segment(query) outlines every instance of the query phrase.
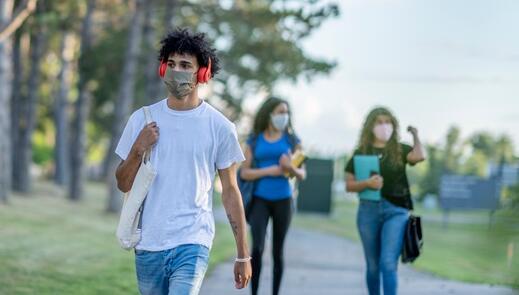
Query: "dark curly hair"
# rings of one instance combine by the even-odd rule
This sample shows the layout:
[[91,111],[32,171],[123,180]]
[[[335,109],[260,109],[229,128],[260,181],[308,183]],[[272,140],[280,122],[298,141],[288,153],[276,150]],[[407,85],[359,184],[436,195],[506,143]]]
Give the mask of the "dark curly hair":
[[171,53],[184,54],[188,54],[196,56],[199,66],[202,67],[208,66],[209,58],[211,59],[211,77],[213,77],[221,70],[220,61],[216,55],[216,50],[211,45],[204,33],[192,33],[186,28],[178,28],[167,34],[160,42],[161,46],[159,53],[158,60],[161,62],[166,62]]

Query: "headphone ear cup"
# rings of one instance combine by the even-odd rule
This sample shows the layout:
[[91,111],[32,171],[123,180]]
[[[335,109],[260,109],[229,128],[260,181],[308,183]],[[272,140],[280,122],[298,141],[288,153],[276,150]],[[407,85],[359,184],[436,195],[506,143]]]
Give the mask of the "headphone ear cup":
[[199,83],[207,83],[211,78],[211,73],[212,63],[210,58],[209,57],[208,66],[206,67],[201,67],[198,72],[197,75],[197,79]]
[[200,83],[207,83],[208,79],[207,78],[207,67],[202,67],[198,70],[197,75],[197,81]]
[[165,74],[167,67],[167,63],[163,62],[160,63],[162,64],[160,64],[158,73],[161,78],[162,78],[166,75]]

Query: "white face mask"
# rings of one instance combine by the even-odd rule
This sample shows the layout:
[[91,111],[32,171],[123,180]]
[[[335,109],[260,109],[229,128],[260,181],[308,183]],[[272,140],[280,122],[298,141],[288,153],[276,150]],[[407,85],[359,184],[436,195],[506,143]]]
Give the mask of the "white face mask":
[[284,131],[286,128],[289,122],[289,115],[286,113],[282,114],[272,114],[271,117],[271,122],[274,127],[275,128],[280,131]]
[[378,124],[374,126],[373,132],[376,138],[381,141],[386,142],[390,139],[393,133],[393,125],[389,123],[384,123],[382,124]]

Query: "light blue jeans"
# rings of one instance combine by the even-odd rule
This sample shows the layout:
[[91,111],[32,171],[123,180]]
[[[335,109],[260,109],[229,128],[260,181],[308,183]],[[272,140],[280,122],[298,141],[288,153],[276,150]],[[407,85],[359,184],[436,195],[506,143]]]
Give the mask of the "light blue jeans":
[[182,245],[172,249],[156,252],[140,250],[135,250],[135,254],[136,270],[139,290],[142,295],[166,295],[170,294],[181,295],[194,295],[198,294],[208,265],[209,255],[209,249],[205,246],[194,244]]
[[371,201],[361,200],[358,210],[357,219],[357,225],[362,242],[367,267],[366,280],[370,295],[380,295],[380,277],[382,274],[384,295],[396,295],[398,283],[397,269],[403,243],[404,232],[410,212],[406,209],[395,205],[383,199],[380,201]]

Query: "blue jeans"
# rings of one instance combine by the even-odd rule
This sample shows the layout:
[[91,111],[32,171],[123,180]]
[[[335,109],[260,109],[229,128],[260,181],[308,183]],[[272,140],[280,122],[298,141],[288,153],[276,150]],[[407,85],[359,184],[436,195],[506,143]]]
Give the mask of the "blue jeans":
[[141,250],[135,250],[135,257],[138,285],[140,293],[144,295],[165,295],[169,294],[182,295],[193,295],[198,294],[208,265],[209,253],[209,249],[205,246],[193,244],[181,245],[175,248],[167,250],[154,252]]
[[395,205],[383,199],[380,201],[371,201],[361,200],[358,210],[357,219],[357,225],[362,242],[367,267],[366,278],[368,289],[370,295],[380,295],[380,278],[382,274],[384,295],[396,295],[398,282],[397,272],[398,262],[402,250],[404,232],[410,212],[406,209]]

